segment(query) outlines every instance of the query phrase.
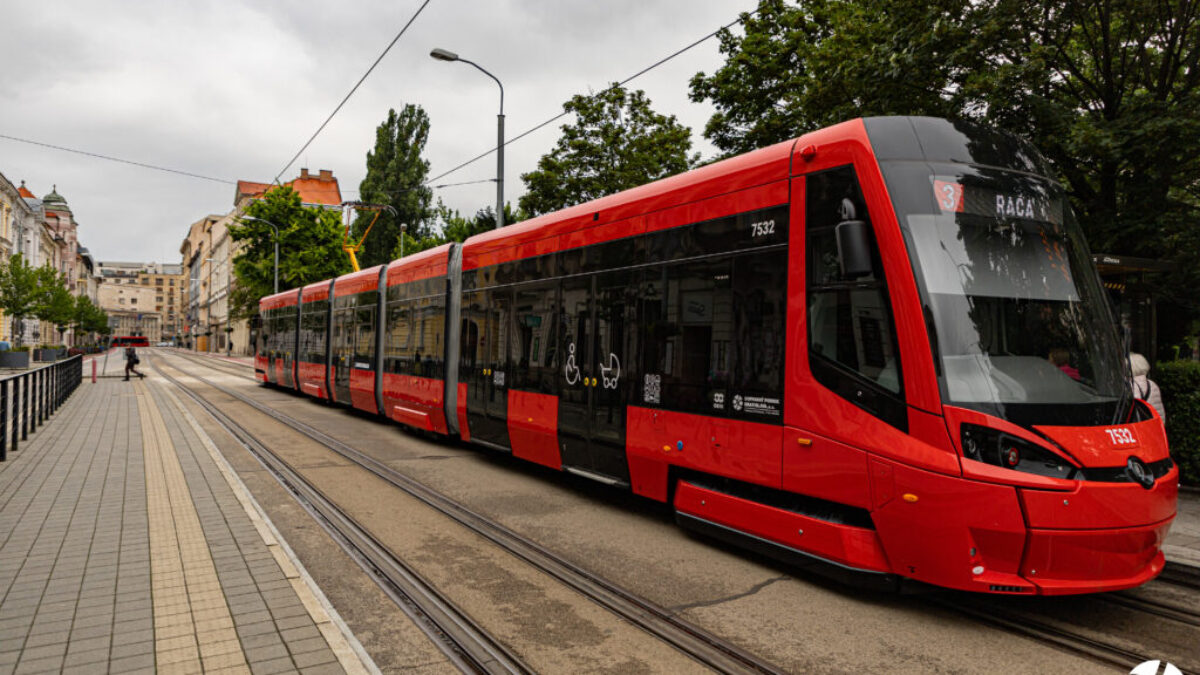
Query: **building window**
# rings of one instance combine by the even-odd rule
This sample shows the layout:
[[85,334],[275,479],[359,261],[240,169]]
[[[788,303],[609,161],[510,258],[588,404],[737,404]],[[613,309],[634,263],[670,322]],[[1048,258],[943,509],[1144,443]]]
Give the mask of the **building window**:
[[163,286],[163,279],[161,278],[156,278],[155,281],[155,285],[158,286]]
[[130,299],[130,304],[137,304],[137,299],[138,298],[134,297]]

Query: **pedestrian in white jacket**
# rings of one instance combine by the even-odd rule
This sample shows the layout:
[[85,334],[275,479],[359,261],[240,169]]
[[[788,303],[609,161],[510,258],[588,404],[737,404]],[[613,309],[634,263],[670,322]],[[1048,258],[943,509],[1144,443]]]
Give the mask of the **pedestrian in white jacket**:
[[1135,396],[1139,399],[1145,401],[1155,409],[1165,423],[1166,414],[1164,409],[1160,390],[1157,384],[1148,378],[1150,367],[1145,357],[1138,353],[1130,353],[1129,361],[1133,377],[1132,384]]

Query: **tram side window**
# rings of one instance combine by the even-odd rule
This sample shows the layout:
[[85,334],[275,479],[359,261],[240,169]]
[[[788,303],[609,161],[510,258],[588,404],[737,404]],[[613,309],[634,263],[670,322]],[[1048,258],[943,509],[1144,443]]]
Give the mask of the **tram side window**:
[[733,357],[733,371],[730,387],[735,394],[764,396],[771,400],[756,401],[759,405],[755,411],[764,414],[781,413],[777,403],[782,400],[783,387],[787,278],[787,250],[780,249],[771,251],[739,256],[734,259],[733,278],[734,336],[732,341]]
[[556,375],[556,328],[557,284],[543,286],[523,287],[515,290],[512,333],[513,388],[550,393],[555,392],[558,379]]
[[333,331],[332,342],[334,361],[336,365],[348,366],[353,330],[353,325],[352,321],[353,309],[342,308],[335,311],[333,319]]
[[[865,202],[852,167],[847,166],[811,175],[807,179],[806,229],[808,278],[808,328],[810,363],[816,379],[843,396],[860,398],[855,381],[882,389],[888,395],[901,395],[901,372],[893,319],[888,301],[882,265]],[[854,278],[843,277],[840,266],[836,230],[837,225],[844,220],[866,221],[872,256],[872,273]]]
[[290,308],[282,313],[278,320],[279,329],[276,331],[278,338],[278,344],[277,348],[281,356],[291,362],[295,356],[294,352],[296,336],[296,325],[295,327],[296,315]]
[[414,302],[413,317],[413,340],[415,344],[413,362],[414,374],[422,377],[439,379],[443,377],[444,331],[444,300],[436,297],[425,297]]
[[412,354],[410,341],[411,336],[410,310],[408,301],[400,301],[389,304],[387,308],[387,332],[385,338],[385,372],[400,374],[411,374],[410,364]]
[[634,401],[685,411],[710,413],[727,409],[726,393],[729,386],[733,360],[734,316],[732,281],[732,260],[724,258],[651,269],[643,279],[639,315],[643,335],[640,364],[643,380],[640,394]]
[[484,337],[481,330],[484,325],[486,300],[486,292],[480,291],[463,294],[461,309],[462,316],[460,344],[460,381],[467,381],[466,377],[475,375],[481,356],[481,342]]
[[367,368],[373,368],[374,362],[375,307],[359,307],[353,315],[356,330],[353,348],[354,359],[356,367]]

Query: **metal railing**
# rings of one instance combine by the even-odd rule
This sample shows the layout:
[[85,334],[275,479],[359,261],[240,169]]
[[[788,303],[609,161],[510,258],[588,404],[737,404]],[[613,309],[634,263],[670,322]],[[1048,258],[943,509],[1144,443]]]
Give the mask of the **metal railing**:
[[19,442],[27,439],[29,433],[46,422],[82,381],[82,354],[67,359],[0,380],[0,462],[6,461],[10,445],[13,452],[18,450]]

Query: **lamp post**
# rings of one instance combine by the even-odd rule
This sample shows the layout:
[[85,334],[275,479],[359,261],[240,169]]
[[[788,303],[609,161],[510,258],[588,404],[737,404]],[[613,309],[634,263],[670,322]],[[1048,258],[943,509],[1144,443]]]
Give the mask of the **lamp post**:
[[277,294],[279,290],[279,226],[272,222],[260,218],[248,216],[241,216],[238,220],[260,222],[273,228],[274,234],[274,288],[273,292]]
[[500,105],[497,123],[497,174],[496,225],[497,229],[504,227],[504,202],[503,195],[504,173],[504,114],[503,110],[504,94],[503,86],[499,79],[482,67],[471,61],[460,57],[455,53],[439,48],[435,48],[429,54],[434,59],[448,62],[459,61],[471,65],[495,81],[500,89]]

